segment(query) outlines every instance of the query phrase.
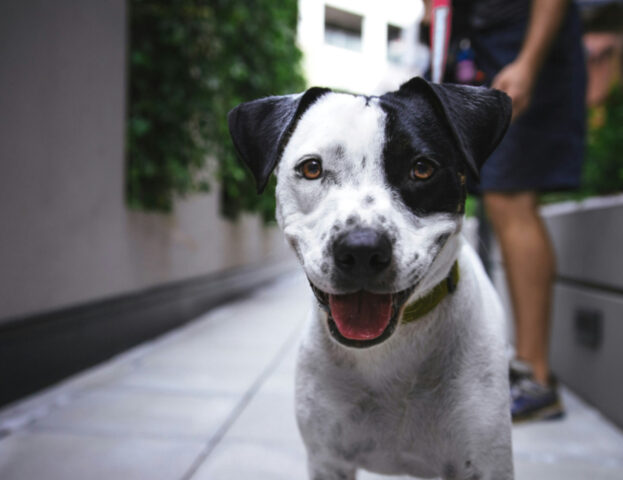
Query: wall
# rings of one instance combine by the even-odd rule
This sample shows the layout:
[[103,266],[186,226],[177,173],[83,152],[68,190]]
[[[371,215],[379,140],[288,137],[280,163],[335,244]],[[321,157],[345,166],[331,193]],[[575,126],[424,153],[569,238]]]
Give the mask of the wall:
[[255,217],[247,217],[235,225],[218,218],[218,192],[180,201],[173,215],[128,212],[124,204],[124,149],[126,66],[126,8],[124,0],[4,0],[0,5],[0,167],[0,323],[25,316],[131,292],[162,284],[251,264],[260,265],[270,261],[292,261],[279,232],[263,228]]
[[[382,2],[375,0],[299,0],[299,14],[298,41],[304,53],[304,69],[310,85],[326,86],[363,94],[379,94],[396,88],[411,77],[420,73],[425,66],[426,54],[417,48],[415,41],[416,27],[423,10],[423,3],[411,0],[386,0]],[[325,4],[363,17],[361,52],[326,44],[324,38]],[[397,66],[387,62],[387,27],[388,23],[405,29],[409,38],[407,42],[410,48],[405,53],[407,59],[405,64]],[[415,63],[420,59],[420,64]]]

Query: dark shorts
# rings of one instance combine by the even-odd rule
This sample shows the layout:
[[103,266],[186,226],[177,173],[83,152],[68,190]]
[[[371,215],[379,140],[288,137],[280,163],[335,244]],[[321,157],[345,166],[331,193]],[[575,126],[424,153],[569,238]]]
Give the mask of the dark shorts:
[[[504,139],[482,168],[480,186],[475,191],[532,191],[543,192],[573,189],[579,187],[584,153],[586,112],[585,105],[586,75],[579,17],[575,8],[571,5],[566,19],[538,78],[529,109],[513,123]],[[515,59],[522,45],[526,27],[526,22],[474,34],[472,41],[479,67],[484,71],[489,81],[506,65]]]

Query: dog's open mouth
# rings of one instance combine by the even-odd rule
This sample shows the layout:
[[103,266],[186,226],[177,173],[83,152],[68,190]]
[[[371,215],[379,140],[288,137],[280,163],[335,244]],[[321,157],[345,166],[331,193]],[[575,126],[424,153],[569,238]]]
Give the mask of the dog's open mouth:
[[317,288],[310,282],[313,291],[320,304],[328,313],[328,324],[330,332],[337,341],[345,345],[358,348],[365,348],[382,342],[391,336],[396,327],[399,315],[404,304],[414,290],[415,286],[410,287],[400,292],[380,294],[362,290],[354,293],[339,295],[329,294]]

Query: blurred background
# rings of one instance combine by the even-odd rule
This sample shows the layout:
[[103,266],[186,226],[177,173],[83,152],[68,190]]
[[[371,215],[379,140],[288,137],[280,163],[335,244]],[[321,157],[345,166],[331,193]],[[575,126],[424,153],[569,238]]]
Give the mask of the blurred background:
[[[251,176],[236,160],[227,130],[226,113],[240,102],[264,96],[296,92],[313,85],[369,94],[384,93],[428,69],[429,53],[419,28],[424,6],[417,0],[255,0],[250,2],[182,0],[3,0],[0,4],[0,368],[0,404],[10,413],[32,394],[177,327],[294,271],[296,263],[274,224],[274,182],[263,196],[257,196]],[[547,196],[543,210],[555,244],[559,262],[552,339],[552,363],[561,380],[615,424],[623,427],[623,349],[623,170],[623,3],[619,1],[579,1],[585,25],[584,41],[589,75],[589,138],[581,191]],[[503,266],[494,244],[486,252],[490,272],[501,293],[505,295]],[[458,79],[471,59],[464,45],[453,51],[448,75]],[[0,435],[0,448],[14,430],[6,422]],[[471,200],[468,214],[476,212],[476,200]]]
[[300,91],[313,84],[365,92],[381,92],[424,70],[426,50],[414,40],[422,4],[406,1],[336,3],[258,0],[250,3],[225,1],[68,1],[2,1],[0,32],[2,50],[0,156],[4,167],[0,180],[1,247],[0,252],[0,337],[3,385],[0,401],[6,403],[124,348],[190,319],[207,308],[292,267],[292,258],[274,224],[274,183],[259,197],[250,176],[234,155],[226,124],[226,113],[238,103],[264,96]]

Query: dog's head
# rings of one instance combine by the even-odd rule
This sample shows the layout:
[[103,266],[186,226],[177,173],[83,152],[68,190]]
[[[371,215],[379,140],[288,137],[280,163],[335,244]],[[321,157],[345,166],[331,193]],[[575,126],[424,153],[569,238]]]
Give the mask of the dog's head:
[[483,88],[431,84],[420,78],[414,78],[395,91],[379,97],[360,96],[335,92],[321,88],[312,88],[301,94],[266,98],[242,104],[229,113],[229,127],[238,154],[251,170],[261,193],[274,169],[277,176],[277,220],[301,262],[318,300],[328,313],[328,326],[333,338],[344,345],[362,347],[377,344],[393,334],[406,300],[426,292],[446,276],[456,256],[465,200],[465,178],[468,171],[476,178],[483,163],[502,138],[510,122],[511,105],[505,93]]

